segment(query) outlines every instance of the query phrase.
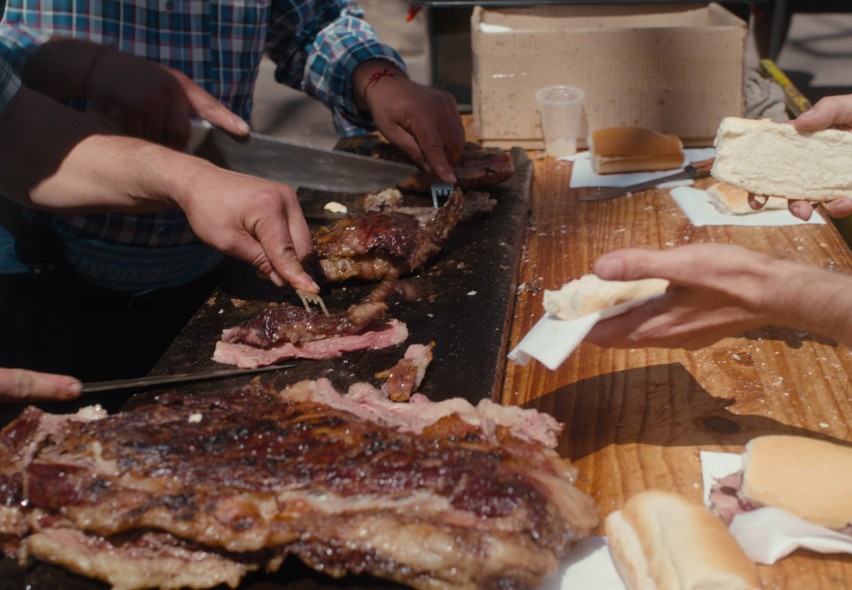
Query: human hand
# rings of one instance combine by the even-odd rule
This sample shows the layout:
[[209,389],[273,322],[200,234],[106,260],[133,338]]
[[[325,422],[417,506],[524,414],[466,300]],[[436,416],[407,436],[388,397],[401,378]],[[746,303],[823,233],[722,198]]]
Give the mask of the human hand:
[[[812,108],[798,116],[792,123],[797,130],[801,132],[815,131],[832,128],[852,130],[852,94],[826,97],[818,101]],[[845,217],[852,214],[852,199],[843,197],[823,204],[825,209],[830,216],[837,218]],[[792,200],[789,205],[789,209],[795,217],[805,220],[810,219],[815,206],[810,202]],[[753,204],[753,208],[759,209],[761,207]]]
[[246,136],[249,132],[248,124],[221,104],[211,95],[181,72],[147,60],[103,46],[93,57],[82,89],[99,113],[106,117],[111,125],[129,135],[144,138],[177,149],[186,148],[190,135],[190,117],[202,118],[235,135]]
[[[388,67],[388,62],[373,60],[361,64],[355,71],[355,86],[359,95],[359,102],[369,110],[378,129],[388,140],[399,147],[422,169],[435,174],[443,180],[453,183],[457,180],[452,166],[461,155],[465,144],[465,133],[454,97],[449,93],[413,82],[401,72]],[[392,71],[391,75],[378,75],[385,69]]]
[[75,377],[37,372],[23,369],[11,368],[0,368],[0,400],[10,402],[58,400],[68,400],[78,397],[82,390],[82,384]]
[[766,282],[777,270],[778,260],[736,246],[717,244],[694,244],[663,251],[636,249],[619,250],[603,255],[593,264],[593,272],[601,278],[609,280],[634,280],[648,278],[663,278],[671,281],[667,293],[652,299],[621,315],[598,322],[585,339],[602,347],[632,348],[656,346],[660,347],[696,349],[713,343],[722,338],[770,323],[766,302],[769,293]]
[[319,287],[300,264],[313,250],[312,237],[294,190],[287,185],[224,170],[197,158],[186,157],[198,167],[188,174],[187,182],[183,183],[184,192],[174,192],[172,197],[185,213],[196,235],[204,242],[222,252],[252,264],[260,275],[267,277],[280,287],[286,282],[297,288],[313,293],[319,293]]

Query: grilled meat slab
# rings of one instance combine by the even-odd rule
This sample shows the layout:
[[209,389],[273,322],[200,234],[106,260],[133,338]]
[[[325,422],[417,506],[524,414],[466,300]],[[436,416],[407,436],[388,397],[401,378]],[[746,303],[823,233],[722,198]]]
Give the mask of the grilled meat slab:
[[408,403],[394,403],[369,384],[356,384],[343,396],[326,380],[299,383],[281,392],[258,384],[214,396],[189,397],[174,393],[160,395],[156,403],[112,415],[51,415],[31,407],[0,433],[0,526],[5,552],[55,563],[120,588],[208,588],[224,582],[234,587],[244,573],[260,566],[274,571],[289,553],[333,576],[364,572],[424,589],[533,588],[556,567],[557,560],[598,524],[593,500],[572,486],[576,470],[552,449],[561,426],[547,414],[482,401],[476,408],[460,398],[434,403],[416,393]]
[[313,240],[321,271],[328,281],[339,282],[354,278],[370,281],[380,280],[386,277],[398,277],[418,270],[431,258],[439,252],[454,227],[459,223],[464,207],[464,199],[461,191],[457,190],[437,212],[422,223],[415,216],[395,211],[369,213],[342,219],[315,232]]
[[[512,177],[515,171],[511,153],[501,148],[493,147],[487,148],[473,142],[467,142],[462,153],[454,167],[458,187],[464,190],[481,190],[500,183]],[[399,190],[421,193],[428,193],[432,183],[441,180],[433,174],[422,171],[399,183]],[[387,143],[375,146],[372,151],[372,156],[381,159],[412,164],[414,163],[402,150],[391,144]]]

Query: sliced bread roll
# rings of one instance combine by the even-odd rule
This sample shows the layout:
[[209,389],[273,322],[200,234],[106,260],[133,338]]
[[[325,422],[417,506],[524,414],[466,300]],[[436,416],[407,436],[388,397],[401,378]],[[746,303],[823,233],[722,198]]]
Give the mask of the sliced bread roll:
[[776,197],[763,197],[759,198],[766,201],[762,208],[757,210],[751,208],[748,201],[749,192],[724,183],[717,183],[706,189],[706,191],[712,204],[722,213],[728,215],[741,215],[755,213],[763,210],[782,209],[787,209],[788,200]]
[[770,120],[753,120],[727,116],[720,124],[715,141],[716,157],[711,173],[717,180],[755,194],[798,200],[830,201],[840,197],[852,197],[852,132],[830,129],[801,134],[791,124],[774,122]]
[[629,499],[622,510],[611,513],[605,520],[605,529],[614,563],[628,590],[753,590],[761,587],[756,567],[731,535],[723,523],[701,504],[691,502],[679,494],[652,490],[639,493]]
[[741,492],[742,497],[754,504],[779,508],[810,522],[836,530],[846,529],[852,521],[852,447],[807,437],[784,435],[767,435],[752,439],[746,445],[743,457],[743,480]]
[[624,126],[604,128],[593,131],[589,137],[589,149],[593,171],[598,174],[606,174],[645,171],[671,170],[682,166],[684,162],[683,144],[676,135],[662,133],[641,127]]
[[560,290],[545,290],[543,301],[545,310],[564,320],[569,320],[614,306],[618,304],[664,293],[669,284],[667,280],[654,278],[634,281],[608,281],[600,278],[592,273],[567,283]]

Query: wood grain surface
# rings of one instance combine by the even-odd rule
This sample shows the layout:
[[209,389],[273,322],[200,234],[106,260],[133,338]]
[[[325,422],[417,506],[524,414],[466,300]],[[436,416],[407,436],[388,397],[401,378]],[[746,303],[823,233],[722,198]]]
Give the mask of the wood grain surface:
[[[550,371],[535,360],[525,367],[510,362],[505,369],[501,401],[545,410],[566,424],[558,450],[580,468],[579,486],[595,498],[603,516],[620,507],[629,496],[648,488],[672,489],[700,502],[702,491],[699,450],[741,452],[746,441],[762,434],[799,434],[841,443],[852,442],[852,385],[852,355],[848,349],[811,335],[768,327],[697,351],[655,349],[605,350],[583,342],[557,371]],[[597,256],[621,247],[667,248],[688,243],[711,242],[738,244],[763,253],[852,274],[852,255],[832,224],[785,227],[693,227],[665,190],[653,190],[604,202],[582,203],[576,197],[589,189],[569,189],[571,163],[537,158],[529,224],[522,259],[519,290],[509,347],[514,347],[542,315],[542,289],[553,289],[588,272]],[[759,567],[766,589],[839,589],[852,587],[852,555],[823,556],[800,551],[772,566]],[[708,179],[697,182],[700,188],[713,181]]]

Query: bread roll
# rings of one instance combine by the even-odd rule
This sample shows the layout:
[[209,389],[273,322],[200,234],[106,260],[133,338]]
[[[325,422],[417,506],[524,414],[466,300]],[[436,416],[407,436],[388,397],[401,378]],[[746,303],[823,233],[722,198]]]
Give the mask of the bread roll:
[[841,197],[852,197],[852,132],[830,129],[808,133],[799,133],[791,124],[774,122],[770,120],[751,120],[727,116],[720,124],[715,141],[716,156],[711,174],[718,180],[755,194],[798,200],[829,201]]
[[810,522],[837,530],[843,529],[852,522],[852,448],[807,437],[780,435],[768,435],[753,439],[747,443],[743,457],[743,484],[740,495],[752,503],[779,508]]
[[748,202],[748,191],[743,190],[724,183],[716,183],[706,190],[712,204],[722,213],[728,215],[741,215],[755,213],[763,210],[780,209],[786,209],[788,200],[775,197],[764,197],[766,202],[761,209],[756,210],[751,208]]
[[598,129],[591,133],[589,139],[589,149],[593,171],[598,174],[622,173],[627,172],[669,170],[681,167],[684,162],[683,144],[677,136],[670,134],[663,134],[646,128],[625,126]]
[[632,497],[621,510],[607,516],[604,523],[610,550],[616,567],[628,590],[749,590],[761,587],[756,568],[730,534],[724,524],[700,504],[691,502],[677,494],[660,491],[646,491]]
[[564,320],[572,319],[611,307],[617,304],[663,293],[668,286],[668,281],[663,279],[645,279],[634,281],[609,281],[601,279],[592,273],[567,283],[560,290],[545,290],[543,301],[545,310]]

